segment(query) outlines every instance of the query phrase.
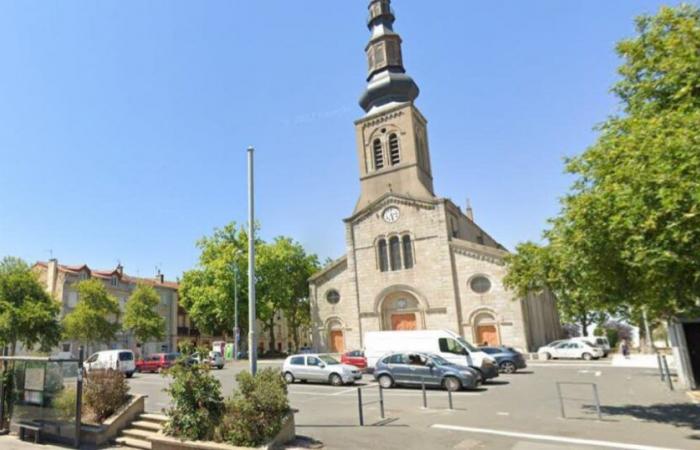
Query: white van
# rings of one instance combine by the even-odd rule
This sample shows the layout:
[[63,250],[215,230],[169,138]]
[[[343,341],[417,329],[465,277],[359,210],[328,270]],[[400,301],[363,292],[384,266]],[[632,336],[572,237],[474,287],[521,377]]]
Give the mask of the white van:
[[410,331],[387,331],[367,332],[364,336],[364,349],[368,367],[373,369],[378,359],[389,352],[421,352],[437,354],[452,363],[459,365],[472,367],[480,373],[484,380],[498,377],[498,366],[493,358],[469,343],[456,333],[448,330],[412,330]]
[[84,369],[88,372],[95,370],[107,370],[109,369],[118,370],[124,373],[127,378],[131,378],[135,370],[135,362],[134,353],[130,350],[123,350],[112,350],[100,351],[93,354],[83,363]]

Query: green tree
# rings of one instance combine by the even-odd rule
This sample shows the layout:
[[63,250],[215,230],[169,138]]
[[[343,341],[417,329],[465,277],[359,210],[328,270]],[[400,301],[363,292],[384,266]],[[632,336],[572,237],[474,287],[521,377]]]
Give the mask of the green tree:
[[116,338],[116,333],[120,330],[119,317],[120,310],[117,299],[110,295],[101,281],[93,278],[79,282],[77,288],[79,298],[75,309],[65,316],[63,320],[64,333],[67,338],[81,342],[85,345],[101,343],[108,343]]
[[48,351],[57,344],[60,338],[61,328],[58,318],[60,311],[60,304],[52,298],[44,289],[33,272],[25,262],[18,258],[6,257],[0,261],[0,346],[9,346],[11,355],[15,354],[18,343],[22,343],[25,347],[30,349],[37,345],[44,351]]
[[165,319],[156,311],[160,301],[159,295],[153,287],[145,284],[139,284],[133,292],[126,303],[123,321],[123,327],[133,333],[136,338],[137,342],[142,344],[152,340],[162,340],[165,334]]
[[[248,235],[246,230],[232,223],[215,230],[212,236],[204,237],[197,242],[197,246],[201,251],[197,268],[184,273],[179,292],[181,303],[199,330],[209,335],[233,335],[235,302],[235,289],[237,284],[239,303],[239,327],[244,330],[247,326],[247,257]],[[256,240],[256,249],[262,245],[262,241]]]

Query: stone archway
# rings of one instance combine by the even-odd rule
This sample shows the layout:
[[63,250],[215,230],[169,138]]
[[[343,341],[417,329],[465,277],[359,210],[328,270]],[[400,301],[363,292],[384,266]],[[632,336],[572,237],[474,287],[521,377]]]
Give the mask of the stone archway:
[[345,352],[345,342],[344,327],[342,323],[339,319],[330,319],[326,325],[328,341],[328,350],[332,353],[341,353]]
[[495,315],[489,311],[481,311],[473,316],[472,323],[472,327],[474,331],[474,342],[478,345],[499,346],[501,343],[500,332]]
[[413,330],[425,328],[425,316],[423,306],[416,296],[406,291],[401,290],[388,293],[380,302],[379,309],[383,330]]

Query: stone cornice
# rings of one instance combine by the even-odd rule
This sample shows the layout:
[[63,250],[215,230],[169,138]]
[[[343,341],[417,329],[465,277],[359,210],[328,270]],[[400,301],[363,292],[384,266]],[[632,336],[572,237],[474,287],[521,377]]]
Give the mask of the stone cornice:
[[312,283],[325,275],[334,269],[338,267],[347,260],[347,256],[345,255],[335,260],[325,267],[308,278],[308,282]]
[[391,204],[395,204],[408,206],[412,206],[425,209],[434,209],[441,203],[445,201],[444,199],[435,198],[433,199],[419,199],[391,192],[387,192],[377,199],[351,216],[343,220],[347,223],[356,223],[364,219],[374,213],[377,209],[381,209]]
[[456,254],[460,254],[475,259],[489,262],[501,266],[505,265],[504,257],[510,253],[503,250],[459,239],[452,238],[454,239],[450,243],[450,247]]

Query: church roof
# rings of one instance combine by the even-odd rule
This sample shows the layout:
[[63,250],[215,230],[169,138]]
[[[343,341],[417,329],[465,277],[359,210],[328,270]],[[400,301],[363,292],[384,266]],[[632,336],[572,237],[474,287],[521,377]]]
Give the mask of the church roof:
[[315,273],[310,277],[308,279],[309,282],[312,282],[316,280],[329,272],[335,268],[339,266],[347,260],[347,256],[343,254],[343,256],[333,261],[319,271]]

